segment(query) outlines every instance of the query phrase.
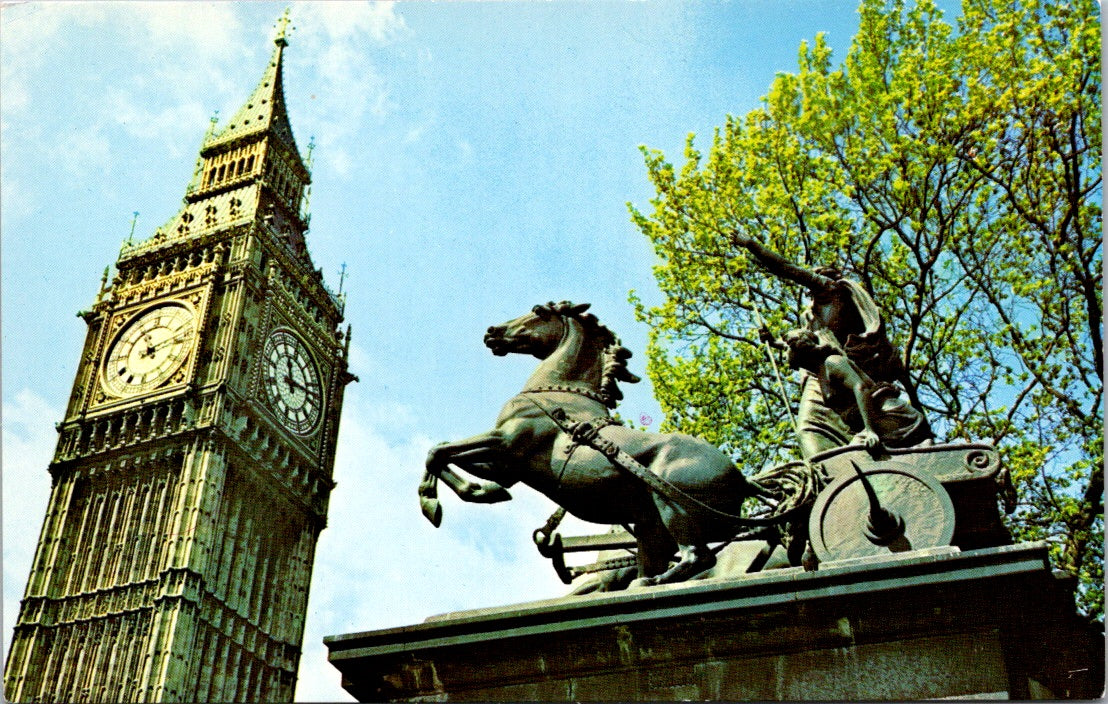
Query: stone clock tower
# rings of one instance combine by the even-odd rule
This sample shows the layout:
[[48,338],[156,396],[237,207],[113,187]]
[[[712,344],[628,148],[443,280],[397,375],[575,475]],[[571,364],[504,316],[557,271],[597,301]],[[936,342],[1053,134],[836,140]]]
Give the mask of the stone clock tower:
[[282,91],[282,53],[288,44],[281,30],[271,60],[254,92],[227,125],[208,132],[182,210],[148,239],[123,245],[110,286],[106,277],[91,309],[81,313],[89,329],[51,465],[52,491],[3,678],[7,698],[18,701],[291,701],[298,667],[315,546],[325,523],[344,385],[354,378],[346,371],[350,329],[341,332],[342,301],[325,286],[304,245],[309,218],[303,207],[311,176],[293,138]]

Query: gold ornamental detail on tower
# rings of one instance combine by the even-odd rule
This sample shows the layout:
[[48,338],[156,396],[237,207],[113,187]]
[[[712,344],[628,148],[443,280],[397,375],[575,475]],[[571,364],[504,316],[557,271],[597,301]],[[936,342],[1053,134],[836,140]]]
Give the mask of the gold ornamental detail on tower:
[[[180,269],[173,269],[169,263],[163,267],[153,268],[151,272],[138,271],[125,280],[121,280],[111,289],[112,297],[111,301],[118,305],[127,305],[154,298],[165,294],[182,292],[192,287],[199,286],[212,279],[219,269],[219,264],[215,261],[189,265],[187,256]],[[193,300],[193,305],[198,304],[199,300]],[[189,297],[196,299],[196,293]],[[159,268],[163,273],[157,273]],[[152,277],[147,279],[147,273]]]

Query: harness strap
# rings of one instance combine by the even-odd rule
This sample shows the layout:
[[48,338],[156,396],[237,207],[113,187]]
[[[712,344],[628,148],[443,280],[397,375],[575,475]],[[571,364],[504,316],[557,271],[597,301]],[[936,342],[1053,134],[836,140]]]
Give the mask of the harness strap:
[[570,422],[563,408],[556,408],[551,411],[543,409],[552,420],[577,443],[587,445],[599,452],[614,465],[628,471],[657,493],[669,500],[686,507],[703,511],[723,520],[741,525],[755,526],[775,524],[777,519],[746,518],[717,509],[688,494],[670,482],[652,472],[633,457],[610,440],[600,435],[600,430],[611,423],[606,423],[598,427],[589,421]]
[[[571,446],[586,445],[599,452],[614,465],[629,472],[665,498],[685,507],[703,511],[723,520],[742,526],[770,526],[779,524],[788,511],[765,517],[746,517],[719,510],[688,494],[670,482],[652,472],[610,440],[600,435],[600,430],[610,425],[622,425],[619,421],[605,415],[590,421],[571,421],[563,408],[548,409],[534,398],[526,397],[563,431],[567,433],[573,442]],[[549,532],[540,529],[535,531],[536,543],[539,536],[549,536]],[[561,520],[562,516],[550,516],[555,527]]]
[[599,402],[609,407],[613,405],[609,394],[583,387],[567,385],[549,385],[545,386],[524,389],[519,393],[524,394],[531,394],[551,392],[571,393],[585,397]]

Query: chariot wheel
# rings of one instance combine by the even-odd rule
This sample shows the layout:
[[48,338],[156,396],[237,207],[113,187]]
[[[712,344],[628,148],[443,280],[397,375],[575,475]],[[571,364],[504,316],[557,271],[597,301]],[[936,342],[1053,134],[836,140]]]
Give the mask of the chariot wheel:
[[913,471],[908,465],[889,461],[863,470],[854,465],[854,473],[840,476],[820,492],[813,506],[809,521],[809,533],[812,549],[821,563],[850,558],[884,555],[949,545],[955,529],[955,512],[950,496],[936,479]]

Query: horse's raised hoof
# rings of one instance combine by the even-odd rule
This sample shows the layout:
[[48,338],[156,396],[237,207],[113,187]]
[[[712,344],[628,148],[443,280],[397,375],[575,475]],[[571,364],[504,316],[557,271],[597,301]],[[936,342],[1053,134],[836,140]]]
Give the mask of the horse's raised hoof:
[[467,500],[476,503],[488,504],[501,502],[511,500],[512,496],[508,490],[498,484],[489,482],[481,485],[467,494]]
[[424,497],[420,496],[420,507],[423,514],[428,521],[436,528],[441,525],[442,517],[442,508],[440,503],[437,499]]

